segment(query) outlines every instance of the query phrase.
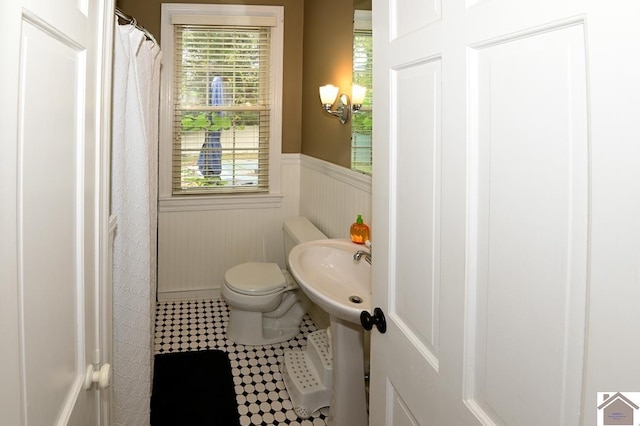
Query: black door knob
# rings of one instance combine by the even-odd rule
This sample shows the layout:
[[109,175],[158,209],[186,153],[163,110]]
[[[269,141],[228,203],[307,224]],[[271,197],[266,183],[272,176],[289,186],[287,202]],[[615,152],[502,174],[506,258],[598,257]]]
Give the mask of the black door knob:
[[373,316],[366,311],[362,311],[360,315],[360,320],[363,327],[367,330],[371,330],[373,328],[374,324],[380,333],[386,333],[386,322],[384,314],[382,310],[378,307],[375,307]]

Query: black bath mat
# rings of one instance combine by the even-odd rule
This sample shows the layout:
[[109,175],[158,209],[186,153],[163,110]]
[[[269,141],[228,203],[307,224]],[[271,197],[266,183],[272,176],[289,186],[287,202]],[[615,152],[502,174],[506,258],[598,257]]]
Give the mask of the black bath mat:
[[229,426],[240,425],[231,367],[227,354],[218,350],[167,353],[155,355],[155,363],[150,415],[151,426],[176,425],[185,426]]

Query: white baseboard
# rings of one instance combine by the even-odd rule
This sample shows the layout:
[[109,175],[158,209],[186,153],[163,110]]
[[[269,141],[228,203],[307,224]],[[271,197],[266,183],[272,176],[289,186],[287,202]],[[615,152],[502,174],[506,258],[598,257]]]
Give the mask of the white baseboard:
[[203,300],[201,299],[221,300],[222,298],[220,289],[204,289],[200,290],[190,290],[178,291],[158,292],[158,301],[165,301],[188,300]]

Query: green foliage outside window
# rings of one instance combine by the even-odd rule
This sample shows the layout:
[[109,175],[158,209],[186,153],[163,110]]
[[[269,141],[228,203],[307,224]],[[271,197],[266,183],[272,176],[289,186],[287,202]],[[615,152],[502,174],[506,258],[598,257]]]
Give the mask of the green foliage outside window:
[[230,117],[213,115],[205,113],[198,114],[184,114],[181,121],[182,129],[184,131],[216,131],[227,130],[231,128],[232,122]]
[[371,144],[373,121],[372,107],[373,91],[373,84],[372,73],[373,69],[372,46],[372,35],[371,30],[354,30],[353,58],[353,83],[367,88],[367,92],[360,111],[352,115],[352,143],[351,168],[364,173],[370,174],[372,170],[372,148]]

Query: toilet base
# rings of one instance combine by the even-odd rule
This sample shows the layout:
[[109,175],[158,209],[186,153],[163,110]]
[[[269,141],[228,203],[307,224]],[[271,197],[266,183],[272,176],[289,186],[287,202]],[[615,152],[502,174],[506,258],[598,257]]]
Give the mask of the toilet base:
[[276,318],[272,318],[268,317],[269,313],[238,310],[230,306],[230,313],[226,336],[227,338],[236,343],[246,345],[263,345],[283,342],[291,339],[298,335],[300,331],[299,326],[306,311],[301,303],[297,302],[283,316]]

